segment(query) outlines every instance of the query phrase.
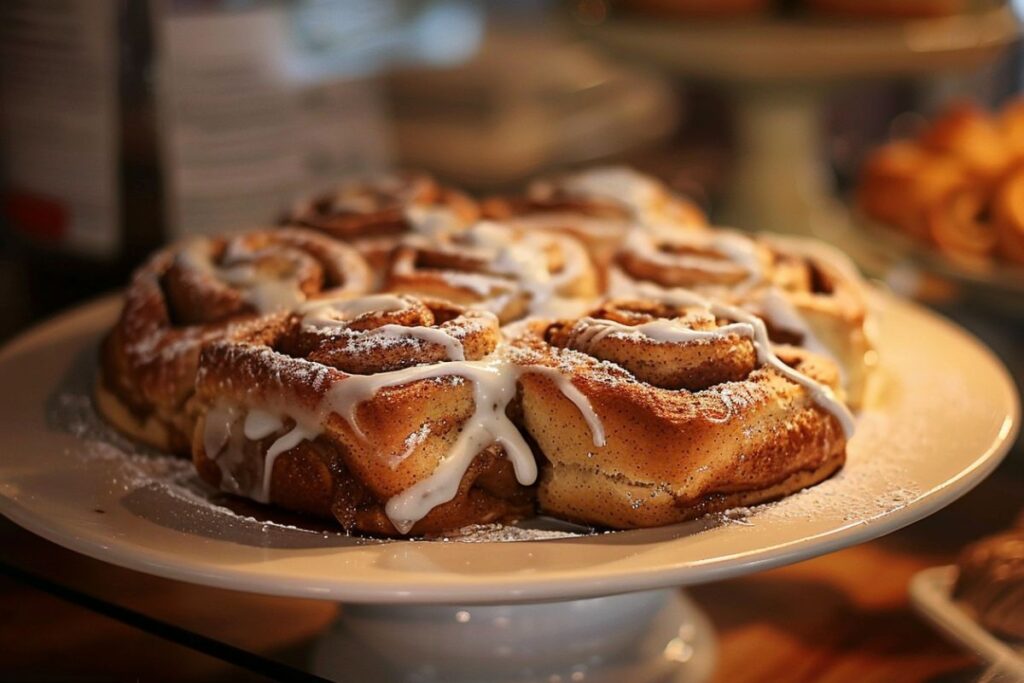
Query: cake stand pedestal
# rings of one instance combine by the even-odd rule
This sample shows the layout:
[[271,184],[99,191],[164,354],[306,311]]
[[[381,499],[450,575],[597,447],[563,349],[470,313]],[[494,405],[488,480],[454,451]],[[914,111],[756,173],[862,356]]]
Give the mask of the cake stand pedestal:
[[680,76],[712,82],[723,88],[734,104],[737,139],[735,170],[721,216],[727,224],[759,230],[816,234],[815,226],[843,219],[843,211],[836,199],[823,149],[823,119],[828,97],[836,85],[889,77],[924,77],[968,71],[993,61],[1019,34],[1017,19],[1008,5],[984,12],[947,18],[897,22],[846,23],[805,20],[694,22],[615,17],[585,29],[587,35],[624,56],[670,70]]
[[713,630],[703,613],[680,590],[657,590],[606,597],[534,604],[461,606],[350,605],[343,607],[340,619],[315,643],[311,671],[327,678],[342,676],[356,680],[419,683],[545,683],[586,681],[590,683],[694,683],[707,680],[713,670],[715,651]]

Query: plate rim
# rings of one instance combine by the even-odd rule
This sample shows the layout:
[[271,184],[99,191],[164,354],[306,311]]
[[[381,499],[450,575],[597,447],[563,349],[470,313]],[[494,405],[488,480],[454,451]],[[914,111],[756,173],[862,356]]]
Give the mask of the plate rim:
[[[1001,381],[1010,389],[1011,406],[992,444],[956,475],[923,492],[908,506],[853,521],[807,537],[728,556],[732,563],[715,556],[706,562],[687,561],[618,573],[608,573],[582,579],[572,571],[540,572],[511,586],[493,578],[480,581],[459,574],[461,582],[404,582],[399,589],[394,581],[361,579],[343,584],[313,585],[304,577],[243,573],[240,569],[212,571],[169,554],[116,539],[101,540],[70,534],[27,510],[6,495],[0,494],[0,512],[18,525],[54,543],[99,560],[166,578],[217,587],[272,595],[339,600],[364,603],[407,603],[411,604],[523,602],[594,597],[715,581],[801,561],[884,536],[931,515],[973,489],[1000,464],[1020,431],[1021,401],[1009,372],[992,350],[970,333],[938,313],[889,294],[876,292],[886,306],[898,305],[926,317],[976,348],[999,372]],[[82,320],[118,303],[116,294],[95,299],[56,315],[27,330],[0,348],[0,364],[35,344],[38,337],[53,334],[62,327],[80,325]],[[542,541],[516,541],[521,544],[546,543]]]

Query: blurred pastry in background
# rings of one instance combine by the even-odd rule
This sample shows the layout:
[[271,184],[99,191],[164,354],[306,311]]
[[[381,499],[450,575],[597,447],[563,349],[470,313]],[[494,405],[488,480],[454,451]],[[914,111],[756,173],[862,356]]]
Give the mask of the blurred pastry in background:
[[961,103],[951,106],[916,139],[891,142],[875,150],[862,165],[855,201],[868,218],[895,228],[956,261],[968,264],[995,262],[1024,263],[1024,104],[1023,100],[1010,103],[1000,112],[992,114],[974,105]]
[[1006,136],[999,119],[973,103],[959,102],[951,105],[925,129],[919,140],[924,147],[937,153],[957,158],[972,176],[984,181],[998,179],[1015,159],[1007,145]]
[[1024,528],[1019,527],[1013,530],[985,538],[965,548],[958,561],[959,574],[954,590],[954,597],[964,605],[981,625],[997,636],[1014,641],[1024,642]]

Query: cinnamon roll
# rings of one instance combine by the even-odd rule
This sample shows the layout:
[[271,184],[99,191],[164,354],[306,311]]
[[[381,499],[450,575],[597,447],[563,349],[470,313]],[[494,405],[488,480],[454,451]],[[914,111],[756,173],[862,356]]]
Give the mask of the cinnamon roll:
[[694,203],[675,195],[657,180],[625,167],[601,167],[533,182],[522,197],[492,198],[483,202],[482,207],[485,216],[521,229],[551,231],[570,235],[584,244],[600,268],[607,266],[630,226],[636,223],[666,225],[681,229],[707,226],[707,218]]
[[336,519],[347,531],[388,535],[434,535],[472,524],[512,521],[533,514],[534,455],[505,412],[515,393],[516,372],[499,354],[500,331],[497,318],[489,312],[466,309],[447,302],[389,294],[314,303],[261,329],[207,346],[203,353],[197,383],[198,426],[192,450],[200,476],[225,491],[307,514]]
[[518,230],[491,222],[481,222],[443,243],[414,238],[405,240],[395,249],[385,285],[387,291],[438,297],[463,305],[480,307],[495,313],[503,324],[549,308],[567,299],[591,299],[598,294],[598,281],[595,268],[584,248],[572,238],[565,235]]
[[233,237],[199,238],[157,253],[135,273],[125,295],[125,302],[119,320],[102,344],[96,395],[98,409],[113,426],[144,443],[167,451],[188,453],[191,441],[194,418],[189,408],[201,347],[275,312],[287,310],[318,296],[356,295],[365,291],[371,281],[368,266],[354,250],[320,235],[296,229],[251,232]]
[[422,234],[439,241],[470,226],[479,216],[479,209],[475,201],[460,191],[442,185],[426,174],[413,172],[351,178],[329,192],[299,201],[283,219],[282,223],[310,228],[350,243],[357,247],[377,270],[383,267],[398,236],[409,234]]
[[774,341],[797,345],[835,360],[843,373],[844,398],[853,405],[861,404],[868,379],[871,356],[866,299],[857,269],[842,255],[821,247],[809,249],[804,242],[767,237],[753,238],[728,230],[712,230],[689,233],[658,234],[647,231],[632,231],[618,255],[610,277],[610,293],[614,296],[661,296],[665,291],[690,290],[743,308],[763,318]]
[[709,512],[778,498],[825,479],[842,466],[853,419],[833,392],[839,373],[829,360],[795,347],[774,347],[761,320],[744,310],[680,291],[656,299],[612,300],[583,317],[555,322],[532,320],[512,341],[513,359],[523,367],[520,382],[522,424],[542,455],[538,500],[541,511],[562,518],[610,528],[652,527],[683,521]]

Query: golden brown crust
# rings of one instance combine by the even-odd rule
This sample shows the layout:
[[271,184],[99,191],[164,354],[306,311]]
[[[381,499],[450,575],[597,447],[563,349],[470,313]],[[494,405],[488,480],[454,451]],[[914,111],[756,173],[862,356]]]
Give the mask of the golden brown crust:
[[[711,501],[760,500],[787,494],[786,484],[803,486],[836,470],[843,461],[846,441],[838,420],[814,401],[808,390],[768,367],[755,368],[739,381],[727,381],[695,391],[658,387],[608,361],[599,350],[582,351],[550,344],[550,324],[539,320],[513,341],[517,360],[526,367],[520,381],[523,425],[545,458],[538,497],[541,509],[550,514],[615,528],[654,526],[689,519],[714,507]],[[569,399],[550,374],[529,370],[538,365],[555,369],[585,396],[604,429],[605,444],[600,446],[578,405]],[[830,364],[822,358],[804,364],[806,352],[790,348],[786,361],[825,382],[837,378],[834,372],[817,373]],[[679,358],[679,373],[701,372],[701,363]],[[635,343],[650,346],[652,351],[674,344],[640,338]],[[744,340],[737,340],[738,352],[743,353]],[[687,325],[683,316],[676,323]]]
[[[343,318],[336,327],[318,325],[294,315],[280,320],[251,336],[211,345],[204,350],[197,382],[196,407],[201,416],[192,447],[197,469],[205,480],[226,490],[259,500],[264,490],[267,502],[300,512],[335,518],[347,531],[398,536],[399,532],[384,512],[386,502],[432,476],[444,460],[475,409],[474,387],[456,373],[388,385],[360,399],[353,407],[352,422],[329,399],[333,392],[344,392],[356,369],[364,376],[415,366],[445,365],[435,344],[401,336],[384,345],[372,341],[376,331],[395,320],[386,310],[368,310],[354,318]],[[532,490],[520,485],[501,449],[490,445],[475,455],[453,499],[438,505],[406,532],[415,535],[437,535],[468,525],[520,519],[533,513]],[[489,314],[464,310],[449,303],[404,297],[414,315],[402,319],[407,328],[448,329],[465,342],[462,346],[467,360],[478,360],[493,352],[500,338],[497,320]],[[263,481],[270,446],[294,429],[298,422],[315,425],[315,431],[285,450],[272,462],[269,482]],[[284,416],[276,430],[260,438],[250,438],[243,433],[246,416],[254,410]],[[220,419],[229,425],[220,438],[211,440],[207,422]],[[388,350],[391,343],[400,344],[403,353],[393,357]],[[353,345],[362,346],[361,354],[351,355]]]
[[286,283],[282,290],[297,301],[321,295],[362,292],[369,280],[367,266],[353,250],[315,234],[299,230],[253,231],[237,237],[200,240],[157,253],[135,273],[127,290],[122,315],[101,346],[97,401],[99,410],[112,425],[154,447],[177,453],[188,453],[194,421],[187,404],[193,393],[200,352],[208,344],[258,321],[262,315],[251,296],[259,291],[254,282]]

